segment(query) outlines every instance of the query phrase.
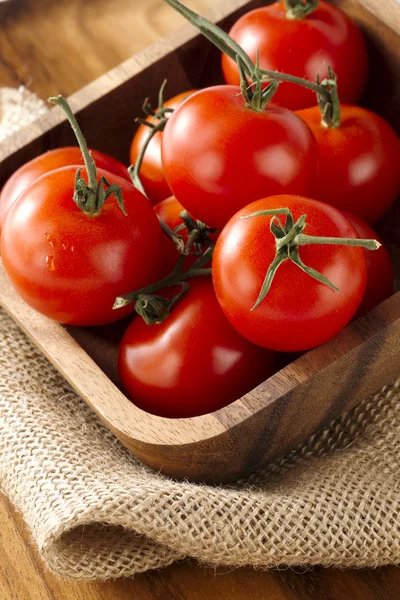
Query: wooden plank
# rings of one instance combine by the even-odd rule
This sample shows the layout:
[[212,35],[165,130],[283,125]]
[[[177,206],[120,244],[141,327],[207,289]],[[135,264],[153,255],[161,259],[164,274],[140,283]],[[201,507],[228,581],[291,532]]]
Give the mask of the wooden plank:
[[[130,403],[61,327],[34,313],[13,292],[4,278],[0,295],[0,302],[120,440],[142,460],[151,466],[173,476],[216,482],[231,480],[250,472],[291,449],[330,420],[343,413],[397,375],[400,352],[400,300],[393,297],[375,311],[372,316],[350,326],[322,348],[315,349],[236,402],[214,413],[201,417],[171,421],[148,415]],[[178,91],[202,84],[204,69],[208,83],[213,76],[207,68],[219,62],[219,52],[215,53],[205,39],[188,26],[180,34],[161,41],[100,78],[73,96],[71,105],[79,111],[79,119],[92,147],[106,150],[117,156],[129,145],[132,133],[127,126],[135,109],[140,110],[142,99],[148,92],[155,93],[166,69],[174,74],[173,84]],[[10,144],[20,144],[21,150],[10,154],[11,148],[5,145],[6,158],[2,163],[1,178],[11,166],[19,166],[28,153],[68,142],[72,137],[71,129],[59,110],[36,121],[37,137],[33,129],[24,131],[11,139]],[[100,366],[116,364],[117,345],[105,347],[104,341],[96,330],[83,330],[73,332],[79,336],[79,343]],[[344,0],[341,5],[364,23],[368,30],[382,35],[381,51],[386,53],[385,31],[395,34],[366,10],[356,0]],[[245,0],[227,0],[213,7],[212,15],[215,20],[230,18],[232,8],[244,10],[250,6]],[[312,410],[310,414],[303,409],[305,397]],[[371,70],[372,82],[380,75],[380,71]],[[400,52],[395,52],[396,65],[400,62]],[[397,220],[389,220],[392,230],[397,230],[393,225]],[[258,3],[253,0],[250,5],[253,9]],[[363,366],[370,363],[368,374]]]
[[[25,0],[21,2],[14,0],[0,4],[0,85],[18,86],[22,84],[27,85],[42,98],[61,93],[69,95],[155,41],[179,27],[184,21],[160,0],[115,0],[108,2],[101,0],[84,2],[80,0]],[[186,4],[196,11],[204,11],[212,4],[211,0],[188,0]]]
[[387,25],[398,33],[400,33],[400,9],[398,0],[359,0],[361,4],[367,8],[376,16]]

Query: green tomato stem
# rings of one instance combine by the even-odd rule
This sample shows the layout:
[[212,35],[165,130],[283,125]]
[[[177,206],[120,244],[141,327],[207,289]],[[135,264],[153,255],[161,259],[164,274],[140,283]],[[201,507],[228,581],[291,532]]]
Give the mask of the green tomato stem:
[[317,84],[318,82],[325,91],[327,95],[323,96],[318,93],[317,96],[318,105],[321,113],[321,125],[327,128],[336,128],[340,126],[341,122],[341,109],[337,83],[337,76],[329,66],[328,71],[329,76],[320,83],[318,78]]
[[380,248],[382,244],[377,241],[378,240],[368,239],[340,238],[311,236],[303,234],[300,234],[296,240],[297,245],[323,244],[324,245],[340,245],[356,247],[362,247],[368,250],[376,250]]
[[48,98],[48,102],[60,106],[64,112],[77,139],[81,151],[88,176],[88,186],[95,194],[97,190],[97,172],[96,165],[88,149],[87,144],[81,129],[74,114],[73,113],[65,97],[58,95],[60,96]]
[[306,17],[316,10],[319,4],[319,0],[284,0],[285,10],[286,10],[287,18],[292,19],[302,19]]
[[194,277],[208,275],[212,274],[211,268],[203,268],[212,258],[213,252],[213,248],[207,248],[203,254],[189,269],[183,272],[183,267],[186,257],[182,254],[176,266],[170,274],[158,281],[145,287],[125,295],[117,297],[112,309],[118,309],[123,307],[132,302],[136,302],[139,296],[146,296],[153,295],[165,288],[181,284],[185,281]]
[[269,70],[264,69],[260,69],[260,72],[263,77],[263,81],[268,81],[272,80],[280,82],[284,82],[293,83],[309,89],[314,92],[324,97],[328,97],[328,92],[321,85],[312,82],[303,78],[291,75]]
[[62,95],[55,97],[50,97],[48,101],[53,104],[57,104],[64,112],[74,132],[81,150],[88,177],[88,184],[81,176],[81,169],[79,168],[76,173],[73,199],[79,209],[89,216],[95,216],[99,215],[106,200],[111,196],[115,197],[121,210],[125,215],[127,214],[124,206],[121,186],[115,183],[110,184],[103,175],[97,182],[97,169],[94,161],[87,147],[86,141],[74,115],[67,101]]
[[[274,216],[270,223],[270,229],[276,239],[276,254],[268,269],[258,296],[256,301],[251,310],[255,310],[265,298],[271,288],[273,280],[277,271],[283,262],[290,260],[298,267],[311,277],[339,293],[339,289],[332,282],[321,273],[303,263],[299,254],[299,246],[312,244],[329,245],[340,245],[358,247],[362,247],[368,250],[377,250],[381,245],[377,240],[350,238],[339,238],[319,236],[311,236],[302,233],[306,226],[306,215],[301,215],[295,224],[291,211],[287,208],[277,208],[279,209],[262,210],[240,217],[244,219],[263,216]],[[286,222],[284,226],[276,216],[281,214],[286,215]]]
[[135,310],[138,315],[141,316],[147,325],[152,325],[161,324],[170,314],[173,307],[186,293],[189,290],[190,286],[187,282],[181,282],[181,289],[171,300],[161,296],[140,294],[135,303]]
[[[286,74],[258,68],[241,46],[219,27],[205,18],[199,15],[185,6],[178,0],[164,0],[167,4],[173,8],[195,27],[218,48],[229,57],[239,64],[239,71],[241,75],[241,89],[247,106],[254,110],[260,110],[257,95],[255,105],[249,101],[249,96],[247,92],[243,93],[246,86],[243,81],[243,77],[250,79],[253,85],[257,88],[260,82],[288,82],[298,84],[311,90],[323,97],[328,98],[328,91],[321,85],[314,83],[302,78]],[[270,100],[273,94],[269,98],[264,96],[264,101]],[[312,1],[314,5],[316,0],[308,0],[308,2]],[[276,91],[276,87],[272,91]]]

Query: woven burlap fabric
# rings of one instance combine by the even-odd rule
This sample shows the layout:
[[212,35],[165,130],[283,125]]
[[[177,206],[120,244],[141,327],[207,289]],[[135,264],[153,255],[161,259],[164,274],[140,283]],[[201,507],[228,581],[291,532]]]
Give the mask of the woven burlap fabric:
[[258,567],[319,564],[346,567],[364,567],[400,563],[400,476],[398,466],[400,447],[400,379],[310,439],[298,449],[248,480],[229,487],[214,487],[177,482],[150,471],[126,451],[8,317],[0,309],[0,485],[24,516],[41,555],[49,568],[61,575],[71,578],[101,579],[129,575],[165,565],[183,557],[193,557],[206,564],[231,566],[252,565]]
[[47,108],[43,100],[40,99],[23,86],[17,89],[11,88],[0,88],[0,142],[4,141],[9,135],[19,130],[22,126],[27,125],[35,120],[39,116],[47,112]]

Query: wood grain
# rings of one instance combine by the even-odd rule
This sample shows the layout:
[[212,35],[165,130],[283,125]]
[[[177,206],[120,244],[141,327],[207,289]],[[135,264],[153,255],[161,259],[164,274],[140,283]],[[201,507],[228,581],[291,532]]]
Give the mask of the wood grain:
[[[50,95],[60,94],[69,95],[148,45],[180,26],[184,20],[159,0],[60,0],[13,0],[4,4],[0,2],[0,85],[16,86],[24,84],[46,100]],[[211,0],[189,0],[185,3],[194,10],[203,11],[211,4]]]
[[[215,413],[191,419],[167,420],[143,412],[130,403],[111,381],[117,382],[115,369],[118,338],[110,344],[98,330],[69,330],[80,342],[75,342],[62,327],[36,314],[19,299],[3,277],[0,292],[0,302],[118,438],[145,463],[174,477],[188,477],[195,481],[225,482],[244,476],[291,449],[329,421],[350,409],[361,400],[395,378],[400,360],[400,296],[394,296],[369,316],[350,326],[329,343],[301,357],[244,397]],[[207,83],[219,78],[219,53],[189,25],[179,33],[162,40],[100,78],[73,96],[71,100],[90,145],[121,158],[127,153],[132,133],[127,125],[135,112],[139,115],[143,96],[155,94],[166,73],[171,74],[168,84],[170,94]],[[38,152],[74,141],[71,129],[59,109],[45,116],[3,145],[3,157],[0,179]],[[393,52],[391,36],[400,37],[354,0],[344,0],[339,4],[374,35],[375,46],[371,48],[371,56],[387,56],[392,65],[400,66],[400,52]],[[227,25],[239,12],[259,5],[259,1],[227,0],[212,8],[212,18]],[[400,232],[390,214],[387,220],[389,237],[400,248]],[[399,96],[387,88],[385,111],[390,112]],[[371,69],[370,85],[375,85],[382,71]],[[305,398],[309,409],[304,411]]]
[[[400,585],[400,570],[391,567],[358,571],[327,569],[313,569],[304,572],[291,570],[262,572],[249,569],[240,569],[229,572],[223,569],[208,570],[191,563],[181,563],[164,570],[136,577],[132,580],[101,583],[66,582],[45,571],[21,519],[5,498],[0,496],[0,600],[154,600],[315,600],[398,600]],[[7,4],[0,3],[0,85],[27,85],[44,98],[56,92],[70,94],[141,48],[182,23],[181,19],[163,5],[161,0],[116,0],[112,2],[103,0],[13,0]],[[373,10],[377,10],[390,27],[399,20],[399,10],[395,0],[362,0]],[[377,32],[378,38],[385,38],[387,47],[395,48],[399,40],[386,29]],[[186,0],[187,5],[200,10],[210,5],[212,0]],[[20,157],[33,155],[45,141],[23,150]],[[357,2],[353,0],[342,0],[348,10],[358,13]],[[99,84],[95,84],[87,93],[87,105],[92,102]],[[372,14],[363,13],[364,23],[377,23]],[[84,17],[91,25],[83,27],[77,20]],[[19,143],[15,142],[8,149],[17,148]],[[108,19],[113,23],[113,29],[109,30]],[[106,89],[110,89],[113,82],[111,78]],[[34,129],[32,138],[41,131]],[[141,68],[139,63],[131,69]]]
[[80,344],[60,325],[35,312],[14,291],[0,267],[0,303],[108,427],[137,457],[150,466],[171,476],[212,483],[225,483],[247,475],[268,462],[294,448],[311,434],[391,381],[399,374],[400,350],[400,292],[343,330],[330,342],[305,354],[237,401],[211,414],[189,419],[166,419],[149,414],[139,409],[123,395],[92,358],[101,358],[101,365],[117,365],[118,339],[108,344],[96,333],[96,329],[71,329],[72,333],[79,334]]
[[382,1],[376,0],[363,0],[363,5],[367,8],[382,21],[387,25],[396,31],[399,31],[400,27],[400,18],[399,5],[398,0],[386,0]]

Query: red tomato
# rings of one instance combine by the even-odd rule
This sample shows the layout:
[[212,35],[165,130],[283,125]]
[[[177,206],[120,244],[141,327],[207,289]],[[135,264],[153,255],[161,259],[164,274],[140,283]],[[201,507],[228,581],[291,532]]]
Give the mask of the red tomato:
[[125,391],[135,404],[144,410],[164,417],[191,417],[217,410],[237,399],[273,374],[274,360],[273,353],[260,348],[245,340],[229,323],[222,312],[215,297],[211,279],[202,277],[190,282],[191,287],[184,297],[175,305],[169,317],[159,325],[147,326],[141,318],[135,318],[121,341],[118,363],[120,378]]
[[375,239],[383,245],[376,251],[372,251],[364,250],[365,254],[367,273],[367,282],[365,292],[361,303],[356,314],[356,318],[371,310],[393,294],[393,268],[389,254],[381,239],[373,229],[366,223],[357,217],[344,211],[344,214],[356,231],[359,237],[365,239]]
[[[162,132],[157,132],[150,142],[146,150],[140,171],[140,179],[148,197],[152,204],[156,204],[171,195],[171,191],[165,179],[161,159],[161,148]],[[148,136],[150,131],[149,127],[140,124],[133,138],[130,151],[130,158],[131,164],[135,165],[142,147]],[[187,97],[192,94],[196,90],[190,90],[175,96],[164,103],[164,107],[174,109]],[[148,116],[145,121],[152,122],[152,117]]]
[[321,115],[317,107],[304,110],[297,113],[310,127],[317,141],[319,152],[319,166],[311,188],[311,196],[328,203],[340,209],[351,212],[369,223],[375,223],[385,214],[394,202],[400,191],[400,171],[398,162],[400,154],[400,141],[396,133],[386,121],[369,110],[354,106],[341,106],[341,123],[339,127],[327,128],[321,124]]
[[358,237],[353,227],[340,211],[321,202],[296,196],[276,196],[257,201],[238,212],[230,221],[221,233],[216,246],[213,259],[213,281],[218,300],[225,314],[236,329],[249,340],[264,347],[287,352],[306,350],[323,343],[335,336],[352,318],[361,302],[366,284],[366,267],[363,248],[334,245],[310,245],[300,246],[299,254],[305,264],[320,272],[339,288],[339,292],[317,281],[288,259],[277,270],[268,294],[258,307],[253,309],[268,269],[275,256],[276,241],[270,230],[271,216],[258,216],[245,219],[240,218],[260,210],[288,207],[292,212],[295,221],[303,214],[307,214],[307,225],[304,233],[308,235],[331,237],[352,238]]
[[[154,206],[154,209],[157,214],[170,229],[173,230],[184,223],[179,215],[185,210],[173,195]],[[163,241],[162,261],[165,266],[165,274],[170,273],[179,259],[180,254],[168,237],[164,234]],[[185,264],[185,270],[195,262],[200,257],[194,253],[187,257]],[[182,237],[185,243],[188,241],[187,229],[185,228],[178,232]],[[211,234],[210,238],[215,244],[218,234]]]
[[[245,50],[252,60],[256,61],[256,51],[259,51],[260,68],[294,75],[315,82],[318,73],[322,80],[328,76],[328,65],[337,73],[340,95],[343,102],[356,103],[360,96],[366,81],[368,63],[366,45],[360,30],[339,8],[322,1],[313,13],[302,19],[289,19],[282,1],[251,11],[240,18],[230,30],[229,35]],[[315,105],[316,97],[312,91],[291,83],[281,83],[273,101],[282,106],[295,110]],[[238,85],[240,80],[236,63],[225,55],[222,55],[222,65],[225,81],[229,84]]]
[[[79,147],[61,147],[47,152],[27,162],[15,172],[8,180],[4,186],[0,195],[0,233],[2,229],[6,214],[9,208],[24,191],[37,179],[44,174],[59,168],[70,165],[84,165],[81,151]],[[98,168],[104,169],[129,181],[131,181],[127,168],[121,163],[115,159],[101,152],[95,150],[91,150],[91,154]]]
[[128,216],[124,215],[114,197],[108,198],[100,214],[96,216],[89,216],[80,210],[73,200],[73,195],[76,167],[66,167],[47,174],[38,179],[25,191],[8,211],[1,238],[1,252],[4,267],[13,285],[21,297],[36,310],[62,323],[77,325],[99,325],[117,320],[133,310],[131,305],[119,310],[111,310],[116,297],[132,291],[150,283],[159,277],[158,257],[161,243],[161,230],[155,214],[147,199],[127,181],[106,171],[98,170],[98,178],[105,176],[110,183],[117,183],[122,187],[124,203]]
[[162,147],[162,157],[166,178],[176,198],[189,212],[210,226],[221,229],[233,214],[247,204],[264,196],[285,193],[306,194],[314,171],[316,156],[315,141],[309,129],[299,117],[286,109],[270,105],[263,111],[255,111],[246,107],[239,88],[234,86],[216,86],[201,90],[188,98],[178,107],[170,118],[163,134]]

